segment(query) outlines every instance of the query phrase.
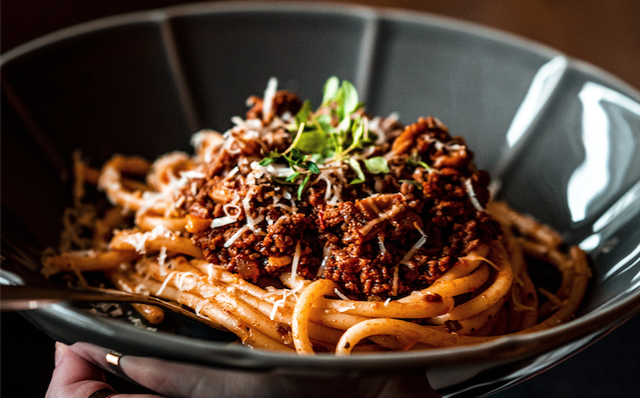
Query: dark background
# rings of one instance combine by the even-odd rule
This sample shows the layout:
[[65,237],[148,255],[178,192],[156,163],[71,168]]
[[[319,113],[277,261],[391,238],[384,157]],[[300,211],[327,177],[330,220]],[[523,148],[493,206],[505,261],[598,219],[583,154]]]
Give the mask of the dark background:
[[[612,73],[636,88],[640,88],[640,1],[634,0],[522,0],[402,0],[396,1],[358,0],[351,3],[394,7],[434,13],[470,21],[504,30],[554,47],[572,57],[586,61]],[[499,398],[544,397],[636,397],[640,372],[640,316],[637,316],[591,347],[548,371],[495,396]],[[25,42],[68,26],[106,16],[135,11],[159,8],[193,1],[164,0],[3,0],[1,6],[1,34],[0,51],[3,53]],[[2,313],[0,317],[1,359],[1,397],[43,397],[53,369],[53,341],[16,313]],[[130,386],[121,382],[117,387],[123,392],[135,392]]]
[[[365,0],[337,1],[328,1],[391,7],[434,13],[474,22],[500,29],[540,42],[557,49],[575,58],[587,61],[608,71],[640,89],[640,2],[636,0],[518,0]],[[1,5],[1,51],[4,52],[24,42],[68,26],[110,15],[195,2],[187,0],[4,0]]]

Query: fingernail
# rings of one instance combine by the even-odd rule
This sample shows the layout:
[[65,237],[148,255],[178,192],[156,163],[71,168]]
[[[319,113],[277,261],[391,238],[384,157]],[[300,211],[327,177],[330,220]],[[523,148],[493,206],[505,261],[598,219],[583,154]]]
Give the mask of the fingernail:
[[56,342],[55,345],[55,366],[57,366],[63,358],[68,348],[68,346],[60,342]]

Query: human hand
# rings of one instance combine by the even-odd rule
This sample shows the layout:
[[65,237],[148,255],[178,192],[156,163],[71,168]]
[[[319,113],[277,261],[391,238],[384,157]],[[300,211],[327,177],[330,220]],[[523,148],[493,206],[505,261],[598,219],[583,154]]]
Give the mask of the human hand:
[[[103,370],[76,353],[68,346],[62,343],[56,342],[55,351],[55,367],[50,384],[46,393],[45,398],[67,398],[80,397],[84,398],[88,397],[95,398],[99,396],[99,392],[103,392],[101,398],[105,398],[111,396],[105,392],[111,390],[114,395],[115,393],[105,381],[105,375]],[[146,396],[142,395],[135,398],[161,398],[158,396],[148,395]],[[128,395],[118,395],[119,397],[124,398],[128,397]]]
[[[407,397],[438,398],[438,394],[430,387],[424,371],[408,370],[397,373],[384,373],[353,375],[297,375],[285,374],[279,371],[263,372],[232,371],[149,358],[126,355],[120,358],[119,369],[123,376],[166,397],[182,398],[271,397],[328,397],[337,398],[349,396],[373,398]],[[79,343],[69,346],[56,342],[56,366],[46,398],[89,398],[95,391],[112,388],[105,382],[103,368],[112,371],[106,357],[110,350],[87,343]],[[113,392],[115,398],[161,398],[157,395],[139,394],[118,394]],[[107,397],[111,395],[105,394],[99,397]]]

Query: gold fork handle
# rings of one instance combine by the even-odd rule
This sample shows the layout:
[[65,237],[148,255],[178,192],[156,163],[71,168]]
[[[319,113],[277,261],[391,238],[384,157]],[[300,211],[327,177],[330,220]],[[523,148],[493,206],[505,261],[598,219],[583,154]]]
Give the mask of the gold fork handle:
[[51,286],[43,287],[3,285],[0,288],[0,311],[20,311],[41,308],[45,306],[60,302],[122,302],[137,303],[153,305],[173,313],[220,330],[227,331],[224,327],[208,318],[196,315],[195,313],[184,308],[178,304],[162,300],[156,297],[130,293],[111,289],[90,288],[82,289],[66,288]]
[[148,302],[145,300],[140,300],[124,292],[120,292],[108,293],[99,291],[87,290],[79,290],[67,288],[3,285],[0,289],[0,311],[13,311],[34,309],[63,301],[72,302],[84,301],[82,302],[95,301],[124,302]]

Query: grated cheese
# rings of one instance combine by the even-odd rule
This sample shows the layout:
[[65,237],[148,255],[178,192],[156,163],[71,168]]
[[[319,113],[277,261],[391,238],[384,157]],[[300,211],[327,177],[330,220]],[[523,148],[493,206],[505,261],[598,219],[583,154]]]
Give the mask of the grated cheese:
[[123,238],[123,242],[130,244],[134,249],[138,253],[142,254],[146,253],[145,245],[148,240],[153,240],[159,237],[163,237],[170,238],[173,236],[172,231],[161,225],[157,225],[150,231],[142,233],[138,232],[130,234]]
[[292,293],[291,292],[287,290],[283,290],[282,293],[282,298],[274,302],[273,305],[272,309],[269,316],[271,320],[274,320],[277,312],[279,308],[285,304],[286,302],[287,296]]
[[275,203],[275,207],[281,208],[285,210],[285,211],[289,213],[293,213],[293,208],[287,205],[281,203],[277,203],[276,205]]
[[226,177],[227,178],[233,177],[239,170],[238,166],[236,166],[230,170]]
[[399,267],[400,263],[395,265],[393,272],[392,288],[391,295],[392,295],[396,296],[398,292],[399,280]]
[[[228,154],[233,155],[241,153],[241,149],[239,144],[238,141],[233,133],[233,130],[231,130],[226,133],[225,134],[226,138],[222,147]],[[235,143],[235,148],[233,148],[233,147]],[[229,133],[228,135],[227,137],[227,133]]]
[[314,185],[318,183],[321,179],[325,181],[326,185],[324,199],[326,204],[330,199],[332,194],[333,189],[333,185],[328,175],[328,171],[324,170],[322,170],[318,177],[313,181],[311,185]]
[[342,200],[341,196],[342,186],[338,185],[334,185],[333,187],[333,191],[334,195],[331,198],[327,203],[328,204],[334,206],[341,202]]
[[[231,217],[236,219],[240,216],[241,211],[240,207],[236,204],[232,202],[228,203],[223,206],[223,210],[228,217]],[[229,209],[232,209],[236,210],[234,214],[230,213]],[[237,202],[238,198],[234,199],[234,202]]]
[[192,135],[190,143],[195,149],[197,154],[202,157],[205,163],[211,162],[218,150],[223,144],[223,136],[214,130],[204,129]]
[[200,311],[208,304],[208,300],[207,299],[203,299],[202,301],[201,299],[195,308],[195,311],[196,315],[201,316]]
[[392,292],[393,295],[397,295],[398,286],[399,280],[399,268],[400,264],[404,264],[408,261],[414,256],[415,252],[425,244],[427,240],[427,235],[415,224],[414,224],[418,229],[421,234],[420,238],[405,255],[399,263],[395,266],[393,271]]
[[160,296],[167,286],[171,278],[177,273],[176,271],[172,271],[165,279],[163,282],[163,283],[156,293],[155,294],[156,296]]
[[133,247],[135,251],[141,254],[145,254],[146,250],[145,245],[148,237],[147,233],[135,233],[127,236],[122,240],[129,244]]
[[166,247],[162,246],[160,250],[159,254],[157,258],[158,260],[158,264],[162,267],[164,266],[167,255],[167,251]]
[[210,225],[212,229],[220,227],[226,225],[231,224],[237,221],[237,217],[225,216],[223,217],[213,219]]
[[232,118],[231,116],[231,121],[237,126],[242,128],[246,127],[246,123],[244,119],[243,119],[239,116],[233,116]]
[[212,263],[208,263],[206,266],[207,276],[208,281],[211,282],[213,281],[214,273],[214,266]]
[[177,276],[175,283],[176,287],[181,291],[187,291],[193,289],[197,284],[196,275],[190,272],[182,272]]
[[404,206],[398,205],[393,205],[391,209],[390,209],[384,213],[380,214],[376,219],[371,220],[364,226],[360,229],[360,233],[365,236],[370,232],[373,227],[379,223],[396,215],[402,210],[404,210]]
[[278,83],[277,79],[275,77],[271,77],[268,82],[267,87],[264,94],[263,103],[263,121],[267,121],[271,112],[272,107],[274,98],[277,91],[277,87]]
[[282,165],[274,164],[270,164],[266,166],[261,166],[256,160],[250,164],[251,169],[256,172],[260,172],[268,174],[271,176],[285,178],[291,176],[295,171],[289,167]]
[[249,191],[245,197],[242,201],[243,208],[245,212],[245,216],[247,221],[247,226],[254,232],[260,232],[260,229],[256,227],[265,217],[261,215],[255,218],[251,214],[250,201],[252,196],[255,191],[255,185]]
[[243,234],[250,229],[248,224],[246,224],[237,231],[224,243],[224,247],[227,248],[229,247]]
[[264,127],[264,125],[262,121],[258,119],[250,119],[244,121],[245,124],[245,128],[249,129],[260,130]]
[[289,280],[290,280],[290,285],[293,286],[297,278],[297,269],[301,254],[301,248],[300,241],[296,242],[296,247],[294,252],[294,256],[292,260],[291,273]]
[[423,234],[420,238],[405,255],[400,262],[400,264],[403,264],[410,260],[414,255],[416,251],[420,248],[425,244],[427,240],[427,236]]
[[323,258],[320,267],[318,268],[317,275],[319,277],[321,277],[326,267],[326,262],[328,259],[330,255],[331,251],[330,245],[326,243],[323,249]]
[[167,199],[167,192],[158,192],[144,191],[141,198],[143,202],[140,208],[137,212],[139,214],[144,214],[148,209],[152,208],[157,204],[161,203],[163,200]]
[[335,287],[334,292],[337,296],[343,300],[348,300],[350,299],[337,288],[336,289]]
[[385,247],[383,238],[380,236],[378,236],[378,243],[380,251],[382,254],[386,254],[387,252],[386,247]]
[[477,198],[475,194],[471,179],[466,179],[464,183],[465,185],[466,191],[469,197],[471,202],[475,208],[479,211],[485,211],[485,210],[480,203]]
[[466,260],[471,261],[480,260],[485,262],[491,266],[496,270],[499,271],[500,267],[493,262],[487,258],[482,256],[477,255],[472,252],[472,253],[462,257],[459,257],[458,260]]
[[203,179],[207,177],[204,173],[194,170],[188,170],[186,171],[181,171],[180,174],[181,178],[188,179]]

